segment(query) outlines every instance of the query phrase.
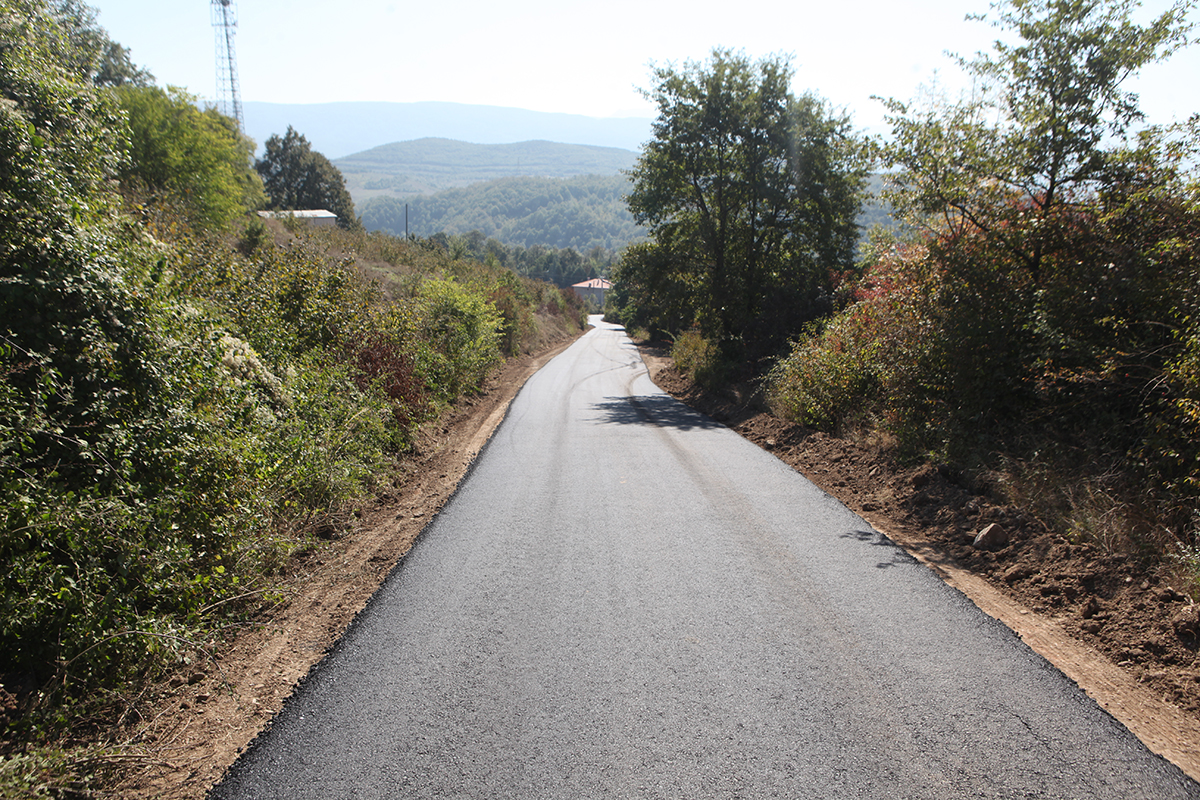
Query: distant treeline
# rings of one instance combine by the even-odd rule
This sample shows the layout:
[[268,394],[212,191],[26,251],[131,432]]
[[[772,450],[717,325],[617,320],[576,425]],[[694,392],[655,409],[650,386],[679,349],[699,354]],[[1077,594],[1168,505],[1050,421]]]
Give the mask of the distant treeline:
[[[510,177],[408,199],[408,233],[426,238],[440,232],[460,235],[475,231],[509,245],[530,248],[537,245],[553,248],[570,248],[583,252],[598,247],[608,250],[618,250],[643,236],[625,204],[624,197],[629,191],[629,180],[624,175],[588,176],[565,179],[526,177]],[[405,235],[405,201],[389,197],[377,197],[361,205],[362,221],[369,231],[379,230],[398,235]]]
[[607,277],[621,254],[618,250],[595,246],[584,252],[571,248],[559,248],[538,244],[527,247],[507,245],[499,240],[485,236],[481,231],[475,230],[464,234],[450,234],[439,232],[427,238],[448,251],[455,258],[480,260],[491,266],[505,267],[525,277],[549,282],[561,287],[566,287],[594,277]]
[[406,181],[399,193],[431,193],[512,176],[531,176],[549,178],[570,178],[588,175],[617,175],[632,167],[638,157],[634,151],[613,148],[540,141],[530,141],[507,144],[479,144],[435,138],[388,144],[338,159],[336,163],[355,187],[356,177],[368,181],[384,176],[404,177]]

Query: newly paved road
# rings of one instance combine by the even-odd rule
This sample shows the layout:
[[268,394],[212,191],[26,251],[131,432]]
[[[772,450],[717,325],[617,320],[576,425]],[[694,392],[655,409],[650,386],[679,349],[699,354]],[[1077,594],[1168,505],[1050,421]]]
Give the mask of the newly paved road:
[[1200,787],[1148,750],[1045,661],[850,512],[773,457],[657,391],[624,333],[603,327],[588,334],[529,381],[465,483],[334,650],[214,792],[216,798],[898,798],[1200,798]]

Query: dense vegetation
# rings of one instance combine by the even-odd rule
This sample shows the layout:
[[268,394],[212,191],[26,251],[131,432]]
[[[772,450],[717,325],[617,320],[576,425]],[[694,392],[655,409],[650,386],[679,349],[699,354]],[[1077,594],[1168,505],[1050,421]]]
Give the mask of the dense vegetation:
[[637,221],[648,228],[651,241],[629,248],[617,269],[614,311],[627,325],[673,331],[693,325],[729,362],[769,352],[828,309],[829,274],[851,268],[858,236],[856,223],[867,166],[862,145],[851,136],[848,119],[835,115],[814,96],[794,97],[790,91],[792,69],[778,56],[753,62],[741,54],[717,49],[708,63],[656,69],[654,88],[647,94],[660,108],[652,139],[632,172],[633,188],[628,201]]
[[624,200],[631,188],[628,179],[621,175],[588,175],[563,179],[528,177],[510,177],[403,200],[390,197],[378,197],[362,204],[363,224],[369,230],[381,230],[400,236],[407,232],[419,236],[429,236],[441,232],[451,235],[478,231],[509,246],[567,248],[583,251],[596,247],[618,250],[643,236],[644,232],[636,223]]
[[212,109],[200,110],[196,98],[179,89],[127,85],[116,87],[116,97],[128,119],[128,157],[117,174],[127,193],[138,192],[149,198],[164,197],[183,204],[189,217],[197,225],[223,227],[244,214],[246,209],[258,207],[264,200],[262,183],[245,169],[254,148],[253,143],[241,136],[232,122]]
[[493,266],[502,266],[528,278],[549,282],[561,287],[567,287],[590,278],[607,276],[620,255],[617,251],[594,246],[584,254],[572,248],[555,248],[538,245],[528,247],[508,246],[496,239],[485,237],[480,231],[472,231],[464,235],[449,235],[438,233],[428,238],[429,242],[439,245],[455,257],[475,259]]
[[877,234],[858,268],[841,276],[838,313],[811,327],[774,371],[770,388],[776,408],[794,419],[831,430],[885,430],[905,458],[930,458],[974,486],[990,485],[1008,500],[1028,507],[1069,536],[1085,538],[1151,562],[1183,565],[1196,577],[1200,483],[1200,192],[1195,171],[1200,144],[1200,116],[1180,127],[1132,129],[1141,118],[1135,96],[1120,87],[1130,74],[1187,42],[1189,2],[1178,4],[1143,27],[1131,22],[1132,1],[1014,0],[996,7],[994,23],[1009,37],[992,52],[962,63],[983,90],[966,101],[889,102],[893,134],[882,153],[894,179],[890,197],[914,233],[906,239]]
[[[337,535],[347,504],[364,494],[409,447],[417,426],[478,385],[489,368],[532,336],[537,312],[582,325],[578,298],[496,267],[456,259],[435,243],[338,230],[307,232],[296,226],[286,247],[249,212],[264,196],[247,144],[230,120],[195,108],[187,94],[148,86],[144,70],[112,68],[129,52],[113,45],[85,6],[37,0],[0,1],[0,376],[0,776],[23,781],[20,764],[42,765],[32,754],[6,758],[50,736],[97,736],[146,684],[185,660],[206,657],[212,642],[275,596],[278,566],[318,535]],[[355,258],[385,266],[393,277],[386,286],[364,278]],[[113,74],[140,75],[139,81],[98,79]]]

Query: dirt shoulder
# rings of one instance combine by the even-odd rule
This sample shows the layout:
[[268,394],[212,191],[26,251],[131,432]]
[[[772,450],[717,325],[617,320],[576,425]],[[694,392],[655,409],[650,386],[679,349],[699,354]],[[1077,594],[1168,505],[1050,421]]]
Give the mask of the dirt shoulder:
[[[1010,627],[1034,650],[1056,666],[1148,746],[1200,781],[1200,609],[1172,586],[1167,576],[1138,572],[1135,565],[1092,546],[1060,538],[1021,509],[992,504],[985,493],[975,495],[932,468],[900,469],[881,450],[812,431],[701,391],[677,371],[664,350],[646,344],[639,347],[657,386],[719,421],[787,463],[872,524],[974,601],[982,610]],[[976,535],[992,524],[998,540],[987,546],[973,544]]]
[[253,627],[226,644],[213,643],[214,658],[178,675],[170,685],[158,687],[159,696],[145,697],[137,706],[141,715],[127,723],[129,761],[135,765],[118,788],[122,797],[198,800],[220,779],[242,751],[281,708],[298,683],[338,639],[434,515],[445,505],[524,383],[549,360],[570,345],[571,340],[546,346],[538,355],[512,359],[490,379],[481,395],[462,400],[431,429],[423,432],[416,451],[388,490],[358,511],[351,531],[293,560],[283,601]]

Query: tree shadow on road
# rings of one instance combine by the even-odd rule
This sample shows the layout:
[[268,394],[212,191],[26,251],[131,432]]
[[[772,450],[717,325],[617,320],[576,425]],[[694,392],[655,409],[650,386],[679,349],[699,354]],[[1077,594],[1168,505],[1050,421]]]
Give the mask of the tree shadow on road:
[[886,569],[896,566],[910,566],[920,564],[917,560],[884,534],[873,530],[856,530],[841,534],[839,538],[851,538],[875,547],[885,548],[891,551],[891,560],[878,562],[875,566],[879,569]]
[[618,397],[608,397],[592,406],[602,414],[601,422],[625,425],[649,425],[685,430],[722,428],[722,424],[705,415],[698,413],[667,394]]

